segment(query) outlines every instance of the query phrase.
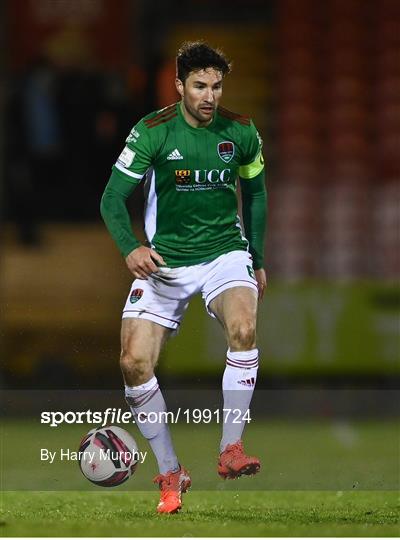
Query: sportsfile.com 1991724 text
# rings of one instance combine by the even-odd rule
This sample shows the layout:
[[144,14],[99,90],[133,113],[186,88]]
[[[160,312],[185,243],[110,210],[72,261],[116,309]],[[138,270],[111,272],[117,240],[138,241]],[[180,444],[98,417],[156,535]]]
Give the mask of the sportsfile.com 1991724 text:
[[179,407],[176,411],[147,412],[142,411],[135,417],[131,412],[116,408],[108,408],[103,411],[93,411],[89,409],[85,411],[42,411],[40,419],[41,424],[46,424],[52,427],[56,427],[64,423],[71,424],[98,424],[102,427],[112,424],[145,423],[145,422],[153,424],[160,423],[174,424],[180,422],[198,424],[203,423],[207,424],[213,422],[218,423],[232,423],[251,422],[250,410],[233,409],[225,408],[221,409],[197,408],[190,409],[190,408],[183,409]]

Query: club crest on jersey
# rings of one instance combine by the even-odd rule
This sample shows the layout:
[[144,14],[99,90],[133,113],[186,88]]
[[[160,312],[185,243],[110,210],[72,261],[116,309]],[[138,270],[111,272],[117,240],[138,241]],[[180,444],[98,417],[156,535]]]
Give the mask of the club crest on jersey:
[[230,162],[234,156],[235,150],[234,145],[232,142],[228,141],[223,141],[225,142],[220,142],[217,147],[219,157],[226,163]]
[[133,289],[130,295],[130,302],[133,304],[139,301],[142,296],[143,296],[143,289]]

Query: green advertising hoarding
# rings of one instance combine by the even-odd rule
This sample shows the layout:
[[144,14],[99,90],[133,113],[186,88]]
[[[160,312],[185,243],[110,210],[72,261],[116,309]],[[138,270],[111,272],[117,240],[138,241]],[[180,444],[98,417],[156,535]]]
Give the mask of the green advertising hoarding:
[[[270,285],[259,310],[257,343],[261,353],[260,373],[279,375],[387,375],[399,374],[400,332],[400,288],[396,286],[372,284],[328,284],[324,283],[276,284]],[[170,375],[220,374],[224,364],[226,345],[222,329],[218,323],[206,314],[201,298],[193,299],[177,337],[171,339],[160,361],[160,372]]]

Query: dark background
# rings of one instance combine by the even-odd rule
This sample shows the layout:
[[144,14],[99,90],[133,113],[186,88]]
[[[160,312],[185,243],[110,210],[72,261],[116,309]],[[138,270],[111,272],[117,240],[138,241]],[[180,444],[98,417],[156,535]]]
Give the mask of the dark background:
[[[110,171],[132,126],[145,114],[176,101],[174,57],[179,44],[186,39],[206,39],[233,59],[233,72],[225,81],[223,106],[251,116],[264,139],[270,212],[266,252],[269,291],[260,310],[259,339],[263,355],[259,384],[264,386],[329,385],[395,388],[399,378],[399,170],[400,79],[399,46],[400,1],[394,0],[235,0],[228,3],[204,0],[158,2],[118,0],[10,0],[1,2],[2,63],[0,172],[2,257],[0,270],[2,375],[3,385],[9,388],[119,388],[122,383],[118,367],[120,314],[131,279],[99,216],[99,202]],[[219,381],[224,366],[224,337],[196,299],[179,335],[162,355],[158,374],[168,385],[207,385]],[[129,202],[136,231],[141,234],[142,195]]]

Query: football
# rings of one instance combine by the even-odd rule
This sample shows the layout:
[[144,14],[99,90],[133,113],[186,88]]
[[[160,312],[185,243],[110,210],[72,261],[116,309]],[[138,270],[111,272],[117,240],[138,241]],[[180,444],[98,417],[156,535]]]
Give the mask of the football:
[[82,440],[79,447],[79,462],[80,468],[83,474],[88,480],[97,485],[105,487],[114,487],[120,485],[131,477],[135,470],[138,462],[138,448],[135,440],[128,432],[123,429],[116,426],[109,426],[89,431],[88,433]]

